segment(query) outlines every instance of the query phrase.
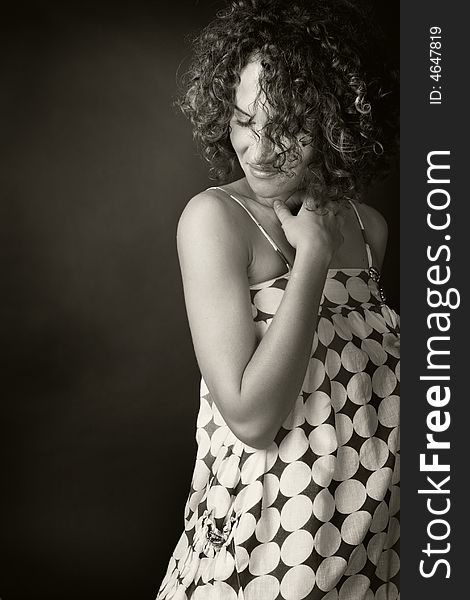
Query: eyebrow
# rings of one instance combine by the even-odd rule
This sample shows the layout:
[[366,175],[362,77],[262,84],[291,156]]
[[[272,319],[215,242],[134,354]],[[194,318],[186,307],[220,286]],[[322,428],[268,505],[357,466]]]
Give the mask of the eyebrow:
[[236,105],[234,105],[235,110],[236,110],[246,116],[253,120],[254,116],[255,115],[252,115],[243,110]]

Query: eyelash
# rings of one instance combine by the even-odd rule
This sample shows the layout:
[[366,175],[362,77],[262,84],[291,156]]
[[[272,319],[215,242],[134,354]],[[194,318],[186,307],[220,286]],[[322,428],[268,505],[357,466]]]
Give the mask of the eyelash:
[[246,128],[250,127],[254,124],[253,123],[251,120],[245,121],[241,121],[237,119],[235,119],[235,122],[238,126]]

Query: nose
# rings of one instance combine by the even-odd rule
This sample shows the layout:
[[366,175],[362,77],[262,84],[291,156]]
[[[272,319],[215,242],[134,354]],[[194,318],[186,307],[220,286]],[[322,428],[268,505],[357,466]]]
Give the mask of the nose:
[[274,144],[269,139],[264,132],[260,131],[254,133],[252,147],[251,161],[256,164],[268,164],[274,162],[276,155]]

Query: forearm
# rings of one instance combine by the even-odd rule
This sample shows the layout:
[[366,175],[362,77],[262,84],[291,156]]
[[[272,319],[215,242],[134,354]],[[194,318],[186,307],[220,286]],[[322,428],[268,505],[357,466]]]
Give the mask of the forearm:
[[317,256],[313,259],[311,252],[299,250],[281,303],[269,327],[245,368],[241,379],[238,411],[240,419],[238,435],[245,438],[246,443],[255,447],[266,447],[274,438],[280,427],[292,408],[301,389],[310,356],[314,334],[317,324],[319,307],[330,260],[328,256]]

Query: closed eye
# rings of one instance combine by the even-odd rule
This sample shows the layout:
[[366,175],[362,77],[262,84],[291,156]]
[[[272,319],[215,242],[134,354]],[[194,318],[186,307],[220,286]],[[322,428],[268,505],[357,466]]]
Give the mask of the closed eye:
[[233,122],[240,127],[245,127],[243,128],[251,127],[254,123],[254,115],[248,113],[235,105],[234,107]]
[[247,128],[252,126],[253,124],[254,126],[254,121],[250,119],[248,120],[243,120],[235,119],[234,121],[236,125],[240,126],[238,127],[243,127]]

